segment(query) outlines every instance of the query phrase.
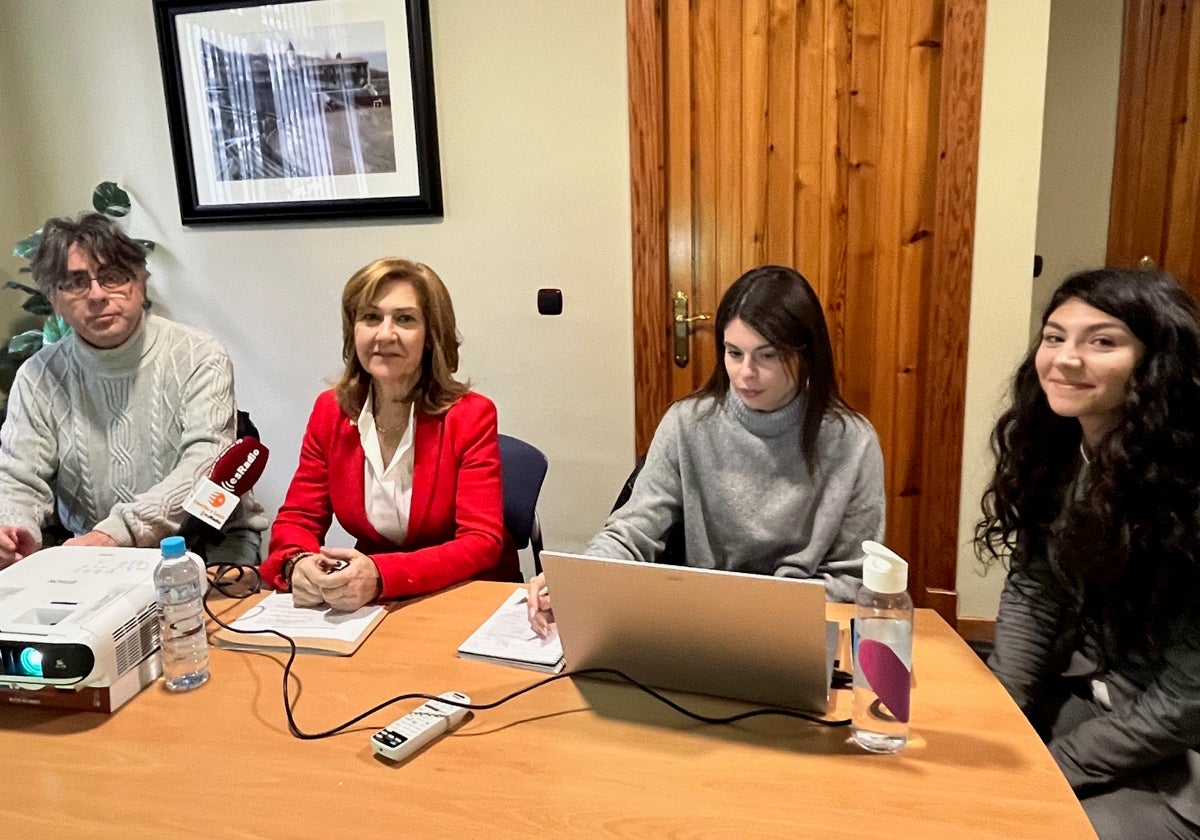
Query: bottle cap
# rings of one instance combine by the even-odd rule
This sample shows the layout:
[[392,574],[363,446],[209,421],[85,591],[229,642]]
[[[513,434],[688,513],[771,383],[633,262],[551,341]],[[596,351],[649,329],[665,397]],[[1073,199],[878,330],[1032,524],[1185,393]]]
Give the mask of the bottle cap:
[[862,543],[862,549],[866,555],[864,563],[863,578],[863,585],[870,590],[883,594],[892,594],[906,591],[908,564],[901,557],[880,543],[868,540]]
[[184,538],[179,536],[171,536],[163,539],[160,544],[161,553],[163,557],[172,558],[183,556],[186,552],[186,544]]

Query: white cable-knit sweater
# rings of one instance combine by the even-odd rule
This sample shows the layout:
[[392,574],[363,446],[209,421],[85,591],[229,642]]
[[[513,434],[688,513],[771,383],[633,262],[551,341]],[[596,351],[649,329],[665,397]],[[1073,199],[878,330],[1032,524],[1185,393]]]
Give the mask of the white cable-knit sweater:
[[[151,547],[178,530],[185,516],[181,506],[195,483],[234,437],[236,425],[232,363],[219,341],[201,331],[148,313],[126,344],[109,350],[96,349],[74,336],[42,349],[19,368],[10,394],[7,417],[0,431],[0,525],[25,527],[37,537],[56,509],[61,524],[76,535],[96,530],[112,536],[119,545]],[[252,532],[262,531],[267,524],[260,505],[245,496],[234,517]],[[257,540],[245,549],[257,551]]]

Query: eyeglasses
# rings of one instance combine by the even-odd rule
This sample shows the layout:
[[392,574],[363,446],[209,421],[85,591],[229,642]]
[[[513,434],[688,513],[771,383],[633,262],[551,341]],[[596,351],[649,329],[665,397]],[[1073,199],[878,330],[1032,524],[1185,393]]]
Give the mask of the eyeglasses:
[[[78,296],[86,294],[91,287],[93,276],[84,270],[70,271],[54,285],[59,293],[72,296]],[[112,291],[122,288],[132,280],[132,276],[126,272],[114,267],[102,266],[95,272],[94,278],[101,288],[107,291]]]

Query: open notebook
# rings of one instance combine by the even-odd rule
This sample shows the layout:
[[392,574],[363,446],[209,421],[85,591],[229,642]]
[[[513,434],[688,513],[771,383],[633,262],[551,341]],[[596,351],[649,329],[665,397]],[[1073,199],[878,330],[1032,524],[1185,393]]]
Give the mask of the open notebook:
[[[302,608],[294,607],[290,592],[272,592],[245,610],[230,626],[245,631],[275,630],[293,638],[299,651],[343,655],[352,655],[388,612],[384,605],[368,605],[352,612],[337,610],[327,606]],[[289,643],[272,633],[238,633],[222,628],[211,635],[215,644],[228,649],[255,650],[287,648]]]
[[648,685],[757,702],[823,714],[827,711],[828,695],[838,637],[838,624],[825,621],[825,588],[822,582],[573,555],[544,551],[540,554],[568,671],[592,667],[614,668]]
[[528,618],[525,589],[521,588],[514,591],[488,619],[460,645],[457,652],[460,657],[550,673],[559,673],[563,667],[563,651],[556,632],[543,641],[531,629]]

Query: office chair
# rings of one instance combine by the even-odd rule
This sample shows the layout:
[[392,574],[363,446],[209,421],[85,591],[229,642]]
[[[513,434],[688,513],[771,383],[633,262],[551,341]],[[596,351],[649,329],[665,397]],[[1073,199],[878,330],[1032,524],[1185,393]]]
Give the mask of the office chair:
[[541,572],[540,553],[543,546],[536,505],[548,467],[548,459],[539,449],[517,438],[500,433],[499,438],[503,476],[504,524],[518,550],[530,546],[533,555],[535,574]]

